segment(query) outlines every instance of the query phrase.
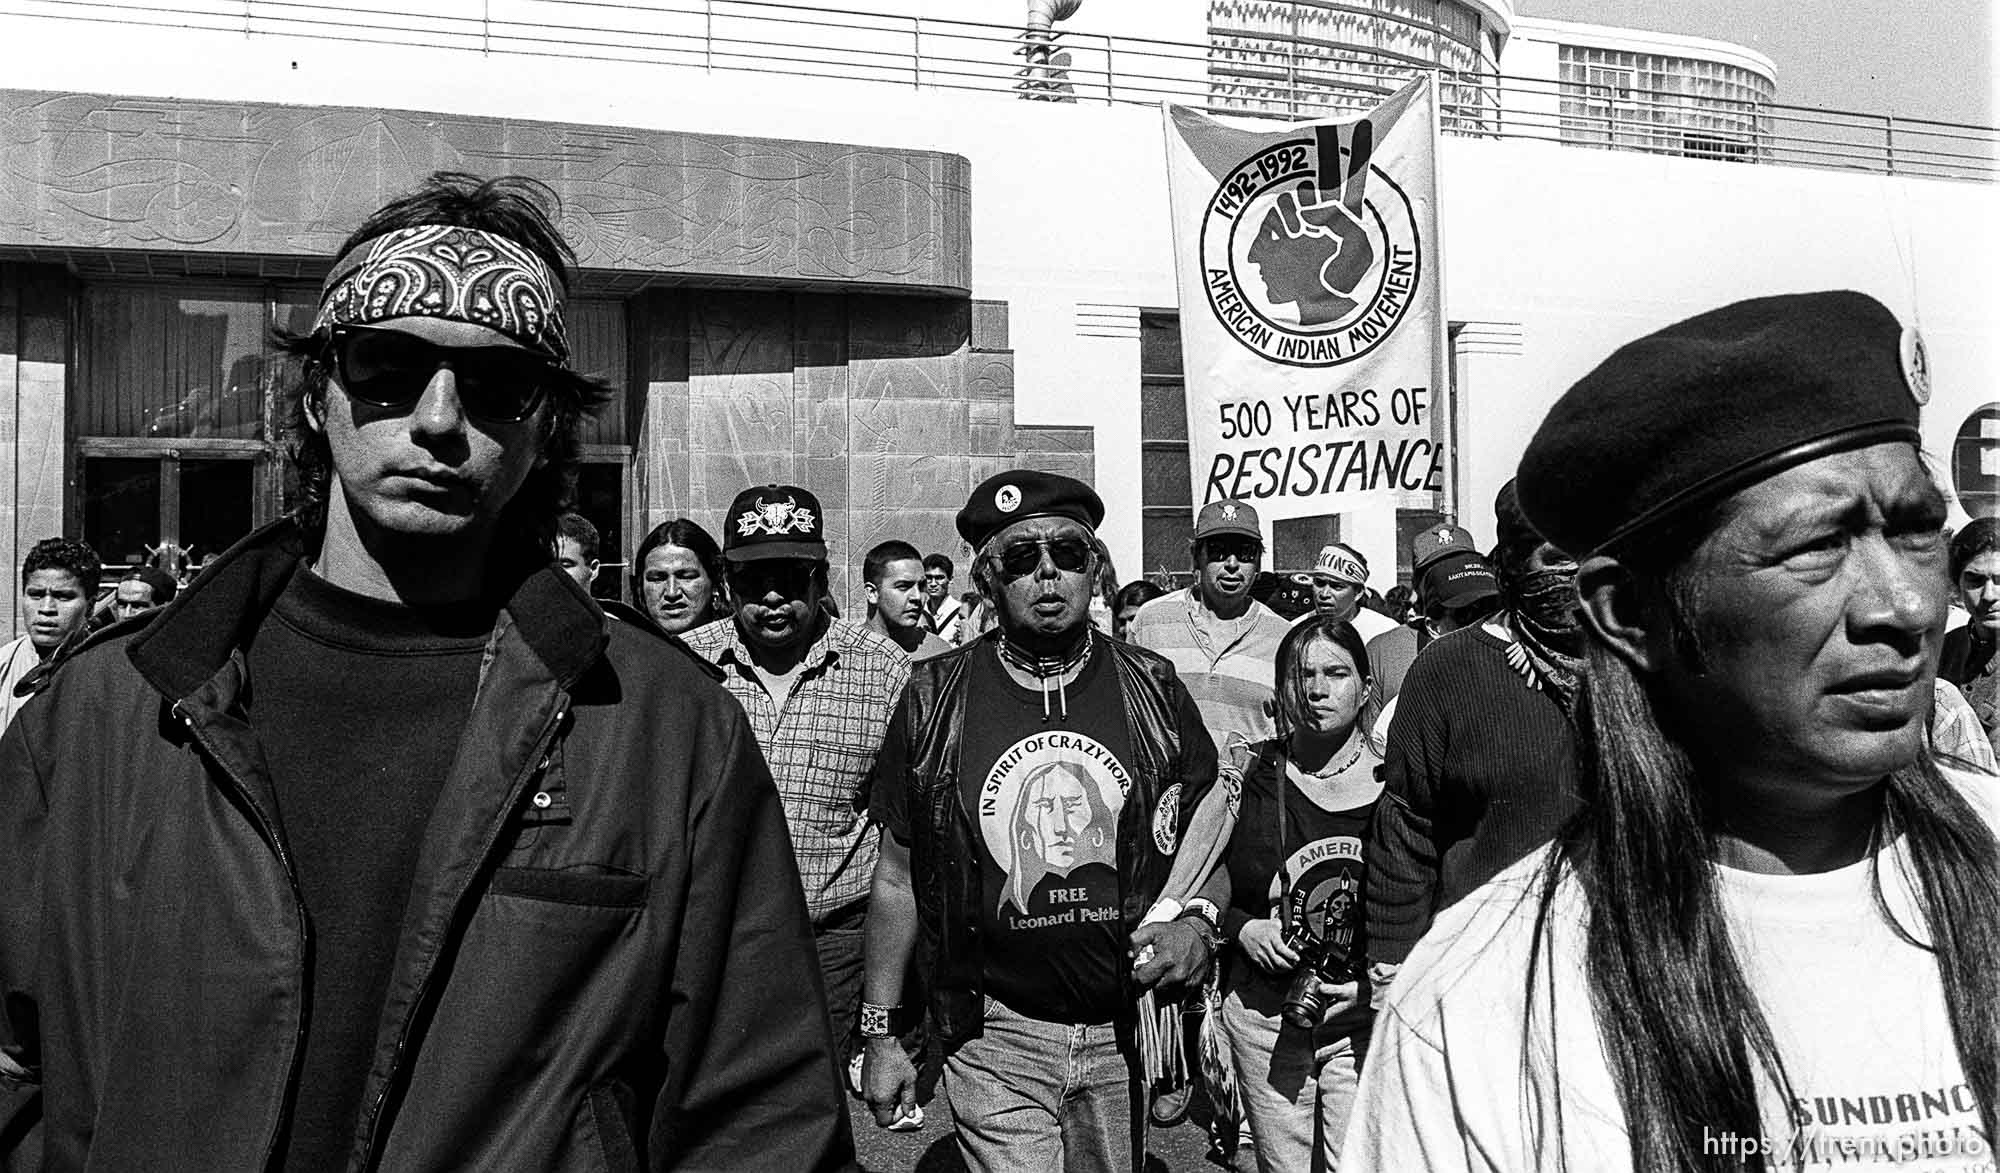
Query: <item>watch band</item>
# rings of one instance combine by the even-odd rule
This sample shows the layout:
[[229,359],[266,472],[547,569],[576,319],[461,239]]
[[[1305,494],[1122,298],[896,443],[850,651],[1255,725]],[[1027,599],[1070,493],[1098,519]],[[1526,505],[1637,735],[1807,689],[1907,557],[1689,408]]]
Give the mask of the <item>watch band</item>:
[[894,1038],[893,1019],[900,1007],[878,1005],[863,1001],[860,1006],[858,1025],[859,1034],[865,1038]]
[[1222,919],[1221,912],[1214,902],[1202,897],[1194,897],[1187,901],[1183,907],[1181,916],[1195,915],[1206,922],[1208,926],[1218,937],[1222,935]]

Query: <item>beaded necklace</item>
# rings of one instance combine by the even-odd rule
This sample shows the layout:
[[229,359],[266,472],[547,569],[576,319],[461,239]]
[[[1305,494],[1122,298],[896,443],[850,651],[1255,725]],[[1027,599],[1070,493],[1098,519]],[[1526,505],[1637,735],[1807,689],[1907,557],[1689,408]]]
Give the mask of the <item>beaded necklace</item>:
[[1005,663],[1035,678],[1040,685],[1044,709],[1044,722],[1050,718],[1050,680],[1054,680],[1062,717],[1066,721],[1068,716],[1067,711],[1065,678],[1082,667],[1094,649],[1094,629],[1086,625],[1082,637],[1068,654],[1054,657],[1035,656],[1015,646],[1003,632],[998,642],[999,654]]

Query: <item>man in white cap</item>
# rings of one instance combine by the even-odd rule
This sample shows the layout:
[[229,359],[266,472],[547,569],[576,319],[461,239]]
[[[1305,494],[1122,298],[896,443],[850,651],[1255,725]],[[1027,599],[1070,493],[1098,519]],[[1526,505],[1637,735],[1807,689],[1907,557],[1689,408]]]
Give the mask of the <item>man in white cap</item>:
[[1333,543],[1322,548],[1312,573],[1315,613],[1328,615],[1351,624],[1366,642],[1398,626],[1393,620],[1360,604],[1365,593],[1369,570],[1366,558],[1352,547],[1342,543]]

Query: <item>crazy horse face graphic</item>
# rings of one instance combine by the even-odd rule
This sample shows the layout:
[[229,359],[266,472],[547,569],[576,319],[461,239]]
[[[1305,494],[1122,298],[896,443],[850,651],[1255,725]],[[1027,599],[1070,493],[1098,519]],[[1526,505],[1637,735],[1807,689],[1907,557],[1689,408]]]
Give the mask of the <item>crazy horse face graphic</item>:
[[1029,897],[1043,878],[1052,873],[1066,878],[1074,869],[1095,862],[1115,867],[1116,820],[1092,781],[1079,766],[1059,761],[1040,766],[1024,780],[1010,820],[1010,841],[1014,849],[1010,880],[1001,905],[1011,903],[1026,913]]
[[[1365,224],[1367,172],[1372,151],[1372,125],[1364,120],[1355,125],[1344,178],[1338,193],[1307,180],[1280,194],[1262,222],[1246,256],[1257,268],[1269,300],[1274,304],[1296,303],[1300,326],[1313,326],[1338,321],[1360,304],[1353,295],[1366,280],[1376,260],[1376,249]],[[1338,156],[1335,138],[1328,127],[1319,137],[1321,176],[1329,175]]]

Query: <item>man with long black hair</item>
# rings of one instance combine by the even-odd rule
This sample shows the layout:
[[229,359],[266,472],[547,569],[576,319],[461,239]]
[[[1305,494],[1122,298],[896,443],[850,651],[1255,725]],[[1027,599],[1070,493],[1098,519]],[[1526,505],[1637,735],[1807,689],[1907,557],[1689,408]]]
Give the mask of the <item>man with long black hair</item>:
[[1755,299],[1691,318],[1619,349],[1554,405],[1521,461],[1520,501],[1537,528],[1581,556],[1578,599],[1588,635],[1579,711],[1581,812],[1541,851],[1443,913],[1403,967],[1378,1021],[1343,1170],[1756,1170],[1891,1167],[1939,1173],[1991,1169],[2000,1083],[2000,848],[1994,777],[1939,764],[1926,736],[1946,607],[1945,499],[1919,457],[1918,411],[1930,394],[1921,340],[1871,297],[1846,291]]
[[529,181],[441,173],[373,215],[340,248],[308,334],[280,340],[304,367],[292,401],[291,458],[301,507],[212,560],[175,606],[144,626],[120,625],[85,647],[0,741],[0,857],[23,865],[0,891],[0,1069],[39,1097],[49,1167],[169,1170],[835,1168],[851,1160],[803,900],[778,798],[743,715],[697,660],[636,623],[612,624],[550,555],[576,470],[578,421],[608,390],[573,370],[562,317],[574,258],[554,228],[553,192]]

